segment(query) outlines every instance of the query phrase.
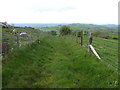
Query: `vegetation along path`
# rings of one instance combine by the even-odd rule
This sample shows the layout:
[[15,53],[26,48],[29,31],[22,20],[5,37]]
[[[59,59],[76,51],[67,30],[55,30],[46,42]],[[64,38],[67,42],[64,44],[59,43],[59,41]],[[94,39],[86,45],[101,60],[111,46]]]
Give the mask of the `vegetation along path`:
[[77,87],[84,88],[89,88],[93,87],[95,88],[100,87],[98,88],[111,87],[117,87],[117,76],[116,71],[113,70],[109,68],[103,63],[100,62],[94,55],[87,52],[87,48],[81,46],[75,42],[72,42],[70,39],[62,37],[47,36],[40,39],[40,43],[38,39],[36,42],[35,42],[11,53],[4,59],[3,64],[3,88],[11,87],[36,88],[42,87],[51,88],[79,88]]

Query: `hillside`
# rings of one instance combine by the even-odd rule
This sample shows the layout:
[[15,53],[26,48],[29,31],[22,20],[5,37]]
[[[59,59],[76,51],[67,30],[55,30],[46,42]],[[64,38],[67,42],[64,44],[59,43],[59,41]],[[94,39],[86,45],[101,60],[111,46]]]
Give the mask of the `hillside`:
[[[69,25],[65,24],[68,26],[73,30],[89,30],[87,31],[96,30],[105,30],[112,31],[110,30],[117,31],[118,30],[118,26],[113,24],[97,25],[95,24],[82,24],[78,23],[75,23],[71,24],[67,24]],[[58,30],[60,27],[61,26],[63,25],[55,25],[57,26],[52,26],[48,27],[47,25],[47,27],[43,27],[42,30],[44,30],[48,29],[49,31],[49,29],[54,30]]]
[[104,62],[100,62],[94,55],[87,52],[87,48],[86,47],[82,47],[78,44],[77,44],[75,40],[70,37],[59,37],[48,35],[44,35],[44,36],[40,38],[36,41],[24,47],[9,54],[3,61],[3,88],[13,88],[17,87],[18,88],[37,88],[41,87],[46,88],[112,88],[117,87],[117,82],[118,84],[117,78],[118,78],[116,70],[107,66]]

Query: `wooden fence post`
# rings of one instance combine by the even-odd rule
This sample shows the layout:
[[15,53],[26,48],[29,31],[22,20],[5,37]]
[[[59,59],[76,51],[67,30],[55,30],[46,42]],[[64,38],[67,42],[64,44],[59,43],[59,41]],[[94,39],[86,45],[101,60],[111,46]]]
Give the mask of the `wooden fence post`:
[[32,34],[30,32],[30,39],[32,43]]
[[17,41],[16,39],[17,45],[18,49],[20,45],[19,41],[19,38],[18,33],[16,33],[16,37]]
[[80,43],[82,47],[83,45],[83,31],[81,31],[80,35],[81,41]]
[[90,32],[89,40],[88,45],[88,52],[90,52],[90,48],[89,45],[92,45],[92,39],[93,41],[92,32]]
[[76,41],[78,44],[78,32],[76,32]]

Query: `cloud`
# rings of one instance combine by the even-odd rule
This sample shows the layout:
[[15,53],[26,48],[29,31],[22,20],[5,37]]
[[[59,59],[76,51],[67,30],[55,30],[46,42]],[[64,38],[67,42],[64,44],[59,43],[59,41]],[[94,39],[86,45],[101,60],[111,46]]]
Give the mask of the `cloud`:
[[51,23],[61,22],[65,22],[72,23],[70,22],[77,23],[86,23],[117,23],[118,21],[118,1],[120,0],[1,0],[0,3],[1,3],[0,8],[0,21],[6,21],[12,23],[16,22],[19,23],[40,23],[45,22],[43,23],[48,23],[53,22]]

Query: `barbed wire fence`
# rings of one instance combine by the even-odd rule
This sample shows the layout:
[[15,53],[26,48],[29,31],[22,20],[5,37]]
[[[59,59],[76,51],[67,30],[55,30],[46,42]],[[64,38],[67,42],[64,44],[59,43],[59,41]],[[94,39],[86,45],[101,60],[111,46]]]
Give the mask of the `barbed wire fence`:
[[[6,35],[6,31],[2,31],[1,29],[2,33],[2,37],[1,48],[1,55],[4,56],[8,53],[9,53],[14,50],[17,49],[18,49],[27,45],[28,44],[30,44],[34,42],[38,39],[43,37],[44,33],[43,31],[39,30],[35,29],[37,30],[31,31],[30,28],[27,32],[27,39],[26,37],[22,37],[21,38],[20,33],[14,34],[10,32],[9,34],[8,31]],[[26,28],[24,31],[24,28],[20,29],[25,32]]]
[[83,35],[82,38],[83,40],[80,40],[81,38],[78,39],[77,33],[76,36],[76,42],[80,44],[81,42],[82,41],[83,46],[87,48],[88,48],[88,52],[90,52],[90,50],[89,46],[92,42],[93,47],[94,47],[98,54],[99,56],[100,54],[100,57],[103,63],[104,63],[109,67],[117,71],[118,69],[118,43],[120,43],[120,42],[116,41],[117,40],[112,40],[101,38],[98,39],[98,37],[93,37],[93,39],[91,42],[90,39],[91,36],[86,35],[88,36]]
[[[109,67],[113,68],[114,70],[118,70],[118,46],[117,46],[119,42],[118,42],[114,40],[105,39],[101,38],[102,39],[95,37],[93,37],[92,44],[95,49],[102,60],[102,62],[106,63],[108,66]],[[6,33],[4,31],[2,37],[3,41],[8,42],[9,46],[7,47],[7,44],[5,48],[10,48],[10,51],[12,51],[12,50],[17,48],[18,50],[18,46],[20,48],[26,45],[27,44],[29,44],[40,38],[41,38],[46,34],[42,34],[45,32],[39,30],[39,31],[32,33],[34,32],[29,32],[27,33],[28,37],[27,41],[26,39],[25,41],[24,38],[19,36],[19,34],[17,35],[10,34],[9,36],[4,34]],[[75,36],[70,37],[72,36],[69,36],[69,40],[70,39],[74,41],[81,46],[90,49],[88,48],[89,44],[89,37],[88,35],[84,35],[83,32],[83,30],[80,35],[79,37],[77,32],[76,34],[76,38]],[[5,49],[5,53],[4,51],[5,54],[8,52],[7,49]],[[113,51],[114,51],[114,53],[109,53]],[[97,40],[100,39],[99,41]],[[4,43],[3,44],[4,46]]]

